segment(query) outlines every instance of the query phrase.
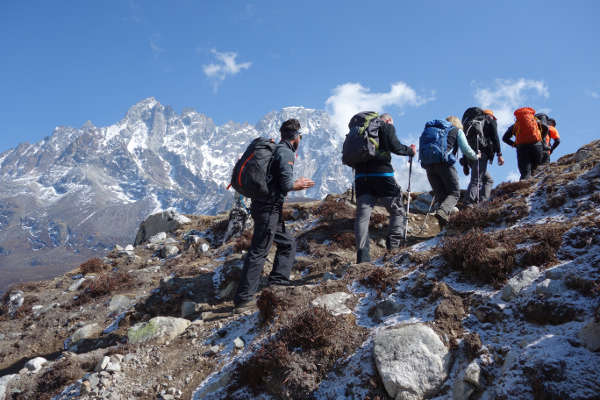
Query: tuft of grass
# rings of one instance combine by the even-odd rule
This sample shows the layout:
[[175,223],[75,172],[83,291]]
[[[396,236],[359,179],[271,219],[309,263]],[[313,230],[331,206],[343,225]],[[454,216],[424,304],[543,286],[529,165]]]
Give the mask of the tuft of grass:
[[441,254],[451,268],[460,271],[464,277],[470,280],[492,285],[497,288],[504,284],[515,267],[515,256],[516,250],[513,243],[498,243],[491,234],[487,234],[479,229],[473,229],[462,235],[446,237],[441,244]]
[[72,302],[72,306],[78,306],[87,303],[93,299],[114,293],[121,290],[130,289],[133,285],[132,278],[130,274],[118,270],[117,272],[105,273],[96,277],[95,279],[86,280],[81,286],[81,292],[78,298]]
[[384,268],[375,268],[368,274],[359,281],[363,285],[370,288],[374,289],[377,293],[377,297],[381,297],[382,293],[384,293],[390,288],[394,287],[397,281],[393,272],[388,270]]
[[99,258],[93,258],[86,261],[79,266],[79,269],[82,274],[86,275],[92,273],[96,273],[103,272],[105,267],[103,261]]

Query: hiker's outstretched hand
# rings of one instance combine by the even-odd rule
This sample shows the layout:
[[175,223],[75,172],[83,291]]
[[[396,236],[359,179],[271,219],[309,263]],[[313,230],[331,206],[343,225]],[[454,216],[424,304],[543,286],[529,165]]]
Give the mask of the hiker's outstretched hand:
[[502,156],[498,156],[498,165],[501,166],[504,164],[504,160]]
[[301,177],[295,181],[293,186],[293,190],[296,191],[307,189],[314,186],[315,182],[312,180],[308,178]]
[[410,147],[412,154],[409,154],[410,157],[414,157],[416,154],[416,146],[415,144],[411,144]]

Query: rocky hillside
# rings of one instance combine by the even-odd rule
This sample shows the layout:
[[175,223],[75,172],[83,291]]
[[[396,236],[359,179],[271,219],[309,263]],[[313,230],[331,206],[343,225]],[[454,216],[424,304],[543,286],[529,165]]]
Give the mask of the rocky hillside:
[[231,298],[236,286],[249,233],[222,245],[226,215],[209,216],[161,214],[145,222],[140,245],[114,249],[105,259],[91,259],[65,275],[45,282],[16,285],[3,296],[0,322],[0,399],[357,399],[600,399],[600,140],[541,169],[532,180],[498,185],[490,201],[454,215],[447,229],[440,234],[436,220],[422,215],[429,202],[426,195],[415,195],[407,246],[388,254],[380,244],[388,224],[384,209],[376,209],[370,224],[374,263],[354,264],[353,205],[348,196],[338,194],[317,202],[285,204],[285,219],[299,242],[292,287],[264,287],[259,294],[257,311],[233,317]]

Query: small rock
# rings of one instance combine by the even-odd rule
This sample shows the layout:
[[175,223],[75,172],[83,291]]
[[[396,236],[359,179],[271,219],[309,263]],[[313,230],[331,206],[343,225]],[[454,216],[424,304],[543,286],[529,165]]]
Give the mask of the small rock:
[[244,341],[239,337],[238,337],[233,341],[235,348],[239,349],[243,349],[245,345]]
[[478,388],[482,388],[481,377],[481,370],[479,365],[476,361],[472,361],[467,367],[464,373],[464,380],[469,383],[477,387]]
[[166,245],[168,246],[164,246],[161,250],[161,257],[164,258],[170,258],[176,256],[179,252],[179,250],[177,246],[171,245]]
[[149,243],[154,244],[163,242],[167,239],[167,235],[166,232],[160,232],[154,235],[149,238]]
[[123,251],[124,249],[123,247],[117,244],[115,245],[113,250],[119,252]]
[[101,326],[96,323],[85,325],[84,326],[76,330],[70,338],[71,343],[76,344],[78,341],[96,336],[102,332]]
[[202,253],[207,253],[210,248],[210,246],[206,243],[204,243],[200,245],[199,248]]
[[344,304],[347,300],[353,297],[352,295],[345,292],[336,292],[318,297],[311,302],[311,305],[315,307],[323,307],[328,310],[331,314],[335,316],[345,314],[349,314],[353,312]]
[[48,362],[45,358],[41,357],[37,357],[30,360],[25,364],[25,368],[26,368],[30,371],[35,373],[41,370],[42,366]]
[[136,324],[128,330],[128,335],[129,343],[133,344],[147,341],[155,338],[159,343],[163,343],[176,337],[187,329],[191,322],[187,319],[171,317],[155,317],[148,321]]
[[386,243],[385,239],[380,239],[377,243],[378,246],[382,248],[386,248]]
[[395,301],[387,299],[379,302],[374,306],[374,313],[373,315],[376,320],[379,321],[383,320],[386,317],[395,314],[399,312],[404,308],[403,304],[395,302]]
[[88,376],[88,378],[87,378],[92,388],[93,389],[97,388],[99,384],[100,380],[99,376],[97,373],[93,373]]
[[537,266],[532,266],[515,276],[510,279],[504,288],[501,296],[502,300],[506,301],[510,301],[515,297],[525,288],[533,283],[541,274]]
[[81,394],[89,394],[93,391],[91,389],[91,385],[89,381],[83,381],[80,388]]
[[72,278],[70,279],[74,280],[78,280],[84,277],[83,276],[82,274],[77,274],[70,277]]
[[134,246],[130,244],[126,246],[124,250],[128,252],[130,252],[134,251]]
[[84,278],[80,278],[72,283],[69,287],[68,289],[70,292],[74,292],[78,290],[86,279]]
[[116,313],[128,309],[131,304],[132,300],[128,297],[124,295],[116,295],[111,298],[109,305],[109,311],[112,313]]
[[106,356],[104,356],[98,363],[95,368],[95,371],[98,372],[105,370],[110,361],[110,357]]
[[122,362],[126,363],[130,363],[131,361],[135,360],[135,354],[134,354],[128,353],[130,354],[126,354],[123,359]]
[[590,320],[580,331],[578,334],[579,338],[588,349],[595,352],[600,350],[600,323],[593,320]]
[[183,318],[187,318],[201,311],[200,304],[197,303],[192,301],[185,301],[182,303],[181,310],[181,315]]
[[15,315],[16,311],[23,305],[24,301],[24,294],[22,291],[18,290],[10,293],[7,304],[8,308],[8,313],[11,317]]
[[21,375],[31,372],[26,368],[23,368],[19,370],[18,374]]
[[559,294],[565,289],[561,281],[549,279],[545,279],[545,280],[539,283],[536,287],[536,294],[542,294],[546,296],[553,296]]

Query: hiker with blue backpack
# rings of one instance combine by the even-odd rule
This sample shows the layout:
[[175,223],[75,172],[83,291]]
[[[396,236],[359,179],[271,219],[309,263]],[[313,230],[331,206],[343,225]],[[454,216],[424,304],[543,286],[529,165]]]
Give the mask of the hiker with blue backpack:
[[254,223],[254,230],[250,247],[245,258],[239,285],[234,298],[234,314],[242,313],[256,307],[255,293],[258,289],[266,257],[274,241],[277,246],[273,267],[268,279],[269,285],[289,286],[292,266],[295,259],[296,245],[294,236],[286,230],[282,215],[283,203],[288,192],[304,190],[314,186],[314,181],[303,177],[293,181],[293,167],[296,159],[295,154],[302,138],[299,120],[289,119],[280,126],[281,142],[277,144],[266,138],[258,138],[253,141],[233,169],[231,184],[237,192],[252,199],[250,210]]
[[477,154],[469,145],[463,130],[461,121],[456,116],[451,116],[443,120],[434,120],[427,122],[419,141],[419,156],[421,165],[426,171],[429,182],[434,192],[434,197],[438,203],[438,207],[434,214],[442,228],[448,223],[450,216],[454,211],[460,196],[460,190],[457,170],[454,166],[459,148],[464,155],[470,160],[476,160],[481,158],[481,153]]
[[369,223],[372,210],[375,205],[380,205],[386,208],[390,216],[386,246],[389,251],[400,246],[404,238],[403,234],[405,215],[402,198],[402,192],[394,177],[394,170],[391,163],[391,153],[412,158],[415,154],[415,145],[408,146],[404,145],[398,140],[391,115],[386,113],[379,116],[376,112],[361,112],[353,117],[349,124],[349,132],[344,143],[342,158],[343,163],[355,169],[355,183],[357,202],[355,225],[355,233],[357,252],[357,263],[370,261]]

